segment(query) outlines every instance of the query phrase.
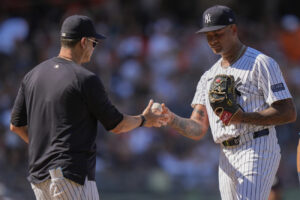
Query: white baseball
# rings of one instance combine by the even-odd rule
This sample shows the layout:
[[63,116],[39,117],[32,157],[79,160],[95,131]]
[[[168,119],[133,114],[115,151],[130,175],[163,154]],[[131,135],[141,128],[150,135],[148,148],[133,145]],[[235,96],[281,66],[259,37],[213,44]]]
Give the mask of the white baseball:
[[151,109],[151,110],[154,114],[159,115],[162,113],[162,108],[161,104],[155,102],[155,103],[152,104]]

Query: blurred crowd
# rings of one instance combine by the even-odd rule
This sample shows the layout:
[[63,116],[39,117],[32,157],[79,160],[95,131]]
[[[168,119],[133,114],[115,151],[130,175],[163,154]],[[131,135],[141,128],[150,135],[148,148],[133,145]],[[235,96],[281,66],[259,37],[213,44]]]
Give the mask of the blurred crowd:
[[[91,63],[84,66],[101,78],[113,103],[121,112],[134,115],[140,114],[151,98],[155,101],[164,103],[177,114],[184,117],[189,117],[192,111],[191,104],[197,83],[201,76],[219,57],[213,54],[208,45],[204,36],[194,34],[201,27],[200,19],[203,10],[212,4],[195,1],[186,4],[180,1],[152,0],[135,1],[107,0],[72,1],[34,1],[9,0],[1,2],[5,7],[1,8],[0,17],[0,195],[10,197],[32,193],[26,180],[27,170],[27,145],[9,130],[10,114],[21,80],[25,73],[44,60],[58,55],[60,45],[59,36],[60,26],[64,18],[72,14],[83,14],[91,17],[96,21],[97,30],[108,37],[95,48]],[[197,189],[217,190],[218,186],[217,178],[219,146],[214,143],[209,132],[202,141],[192,141],[167,128],[139,128],[121,135],[114,135],[105,131],[100,125],[98,137],[97,179],[100,190],[113,192],[130,191],[151,191],[158,192],[199,190]],[[238,23],[241,40],[247,45],[255,48],[274,58],[280,66],[300,115],[300,19],[292,13],[286,13],[278,18],[280,23],[275,23],[271,20],[253,20],[238,12],[238,4],[234,1],[228,1],[238,13]],[[296,156],[297,134],[300,130],[300,120],[295,123],[278,127],[278,138],[283,153],[278,176],[285,188],[297,187]],[[172,4],[181,2],[178,7]]]

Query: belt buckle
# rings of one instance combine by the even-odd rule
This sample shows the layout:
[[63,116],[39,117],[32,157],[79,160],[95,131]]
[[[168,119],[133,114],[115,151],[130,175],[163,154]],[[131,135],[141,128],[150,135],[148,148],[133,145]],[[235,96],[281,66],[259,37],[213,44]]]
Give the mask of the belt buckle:
[[236,136],[238,137],[232,138],[230,139],[222,142],[223,145],[226,146],[235,146],[240,144],[240,140],[239,142],[240,136]]
[[229,146],[230,145],[228,141],[229,140],[227,140],[223,142],[224,147],[225,146]]

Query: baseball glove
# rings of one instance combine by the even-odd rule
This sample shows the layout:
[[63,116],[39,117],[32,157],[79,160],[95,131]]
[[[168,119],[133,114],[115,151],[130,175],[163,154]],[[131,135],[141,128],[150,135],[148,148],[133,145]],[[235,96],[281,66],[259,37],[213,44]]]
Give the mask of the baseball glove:
[[236,97],[235,86],[234,77],[232,76],[222,74],[216,76],[210,86],[209,94],[209,98],[210,104],[215,114],[218,115],[221,120],[222,120],[223,124],[228,125],[230,122],[232,118],[237,112],[239,108],[239,106],[236,102]]

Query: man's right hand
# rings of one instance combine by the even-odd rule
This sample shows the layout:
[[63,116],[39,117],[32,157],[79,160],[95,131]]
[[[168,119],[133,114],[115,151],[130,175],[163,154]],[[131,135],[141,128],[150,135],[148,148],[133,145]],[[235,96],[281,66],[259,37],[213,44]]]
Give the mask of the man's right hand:
[[[154,103],[152,99],[149,102],[149,103],[145,109],[142,114],[145,118],[146,120],[144,126],[147,127],[159,127],[164,126],[168,123],[169,119],[169,117],[168,113],[164,112],[164,109],[163,111],[161,114],[156,114],[152,112],[151,107],[153,103]],[[162,106],[163,110],[164,108],[165,107],[163,103]]]
[[162,107],[163,112],[162,112],[165,116],[165,121],[164,121],[166,125],[170,125],[173,121],[175,117],[175,114],[168,109],[168,106],[167,108],[163,102]]
[[165,123],[170,127],[175,130],[182,135],[186,137],[190,138],[194,140],[200,140],[206,133],[209,125],[208,122],[208,118],[205,106],[203,105],[196,105],[194,110],[190,118],[184,118],[177,115],[171,111],[163,104],[162,105],[162,113],[164,116],[164,123]]

